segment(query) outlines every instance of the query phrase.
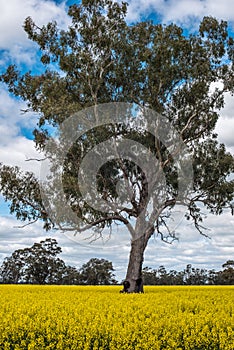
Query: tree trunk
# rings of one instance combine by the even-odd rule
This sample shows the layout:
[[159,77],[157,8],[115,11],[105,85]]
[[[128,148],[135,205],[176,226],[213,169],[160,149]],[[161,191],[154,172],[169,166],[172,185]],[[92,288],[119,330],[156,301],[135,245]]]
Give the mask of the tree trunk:
[[144,253],[147,243],[146,238],[145,240],[145,235],[143,235],[136,239],[137,240],[132,240],[131,245],[131,249],[129,258],[129,262],[126,277],[126,279],[124,283],[124,288],[123,292],[132,293],[132,292],[139,293],[143,292],[142,268],[142,267],[144,259]]

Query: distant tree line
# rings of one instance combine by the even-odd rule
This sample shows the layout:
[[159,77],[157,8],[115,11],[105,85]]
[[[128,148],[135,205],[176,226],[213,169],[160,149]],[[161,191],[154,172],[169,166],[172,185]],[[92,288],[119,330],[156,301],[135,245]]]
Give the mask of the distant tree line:
[[153,269],[146,266],[143,270],[143,279],[145,285],[234,285],[234,260],[229,260],[222,265],[223,270],[219,271],[195,268],[189,263],[184,270],[179,272],[174,270],[167,271],[165,267],[161,266],[157,269]]
[[[62,259],[57,256],[63,251],[55,239],[48,238],[43,241],[34,244],[29,248],[19,249],[14,251],[11,256],[5,258],[0,268],[0,283],[5,284],[42,284],[79,285],[110,285],[118,283],[115,277],[113,265],[110,261],[103,259],[93,258],[79,268],[67,265]],[[229,260],[221,266],[224,268],[220,271],[195,268],[188,264],[184,270],[179,272],[174,270],[167,271],[165,267],[161,266],[157,269],[153,269],[149,267],[144,268],[142,274],[143,281],[145,285],[234,285],[234,260]]]

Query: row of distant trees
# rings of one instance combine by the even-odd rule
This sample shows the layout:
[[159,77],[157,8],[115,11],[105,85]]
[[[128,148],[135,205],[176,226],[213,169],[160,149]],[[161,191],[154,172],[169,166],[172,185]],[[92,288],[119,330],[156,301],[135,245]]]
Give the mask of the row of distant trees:
[[219,271],[204,269],[195,268],[189,263],[184,270],[179,272],[174,270],[167,271],[165,267],[161,266],[157,269],[153,269],[146,266],[143,270],[143,274],[144,284],[149,285],[234,285],[234,260],[229,260],[222,265],[223,270]]
[[[0,283],[9,284],[27,283],[28,284],[49,284],[84,285],[109,285],[118,283],[115,277],[113,263],[105,259],[92,258],[79,269],[68,265],[58,256],[62,251],[55,239],[48,238],[40,243],[34,243],[31,248],[20,249],[13,252],[11,256],[5,258],[0,268]],[[220,271],[195,268],[190,264],[182,271],[177,271],[173,270],[167,271],[165,267],[161,266],[157,269],[153,269],[149,267],[144,268],[142,274],[143,280],[145,285],[234,285],[234,260],[229,260],[221,266],[224,268]]]

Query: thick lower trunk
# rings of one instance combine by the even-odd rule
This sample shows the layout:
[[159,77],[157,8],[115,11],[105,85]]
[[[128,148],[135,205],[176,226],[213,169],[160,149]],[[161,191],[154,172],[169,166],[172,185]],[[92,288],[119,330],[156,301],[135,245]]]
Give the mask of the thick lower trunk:
[[143,292],[142,268],[142,267],[144,259],[144,253],[146,246],[147,243],[144,235],[141,236],[131,242],[131,249],[129,258],[129,262],[126,277],[126,279],[124,283],[124,287],[123,292],[130,293],[134,292],[139,293]]

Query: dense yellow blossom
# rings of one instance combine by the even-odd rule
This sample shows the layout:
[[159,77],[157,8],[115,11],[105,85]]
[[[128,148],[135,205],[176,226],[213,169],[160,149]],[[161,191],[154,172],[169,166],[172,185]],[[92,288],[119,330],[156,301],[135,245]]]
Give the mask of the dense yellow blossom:
[[103,350],[159,350],[163,349],[172,350],[234,350],[234,287],[145,287],[145,294],[119,294],[120,287],[115,286],[101,287],[73,286],[53,286],[1,285],[0,290],[1,299],[0,314],[0,349],[5,350],[30,349],[46,349]]

